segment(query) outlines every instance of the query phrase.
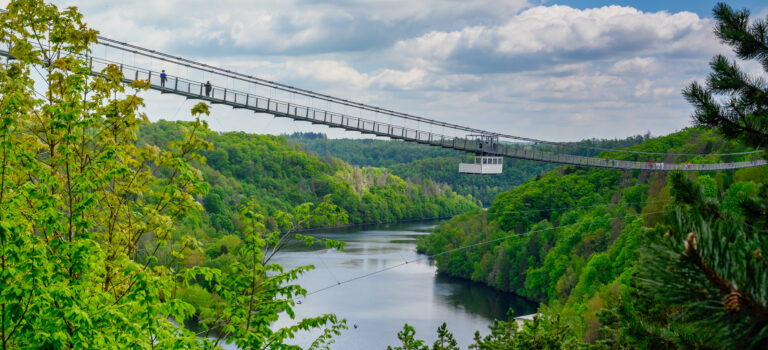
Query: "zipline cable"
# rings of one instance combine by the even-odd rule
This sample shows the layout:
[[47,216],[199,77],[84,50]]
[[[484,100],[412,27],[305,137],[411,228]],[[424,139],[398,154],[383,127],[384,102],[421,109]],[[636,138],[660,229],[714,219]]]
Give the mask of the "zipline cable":
[[516,236],[520,237],[535,233],[559,229],[562,228],[588,224],[605,221],[650,215],[662,213],[664,211],[656,211],[654,212],[599,219],[571,224],[563,225],[556,227],[528,231],[521,234],[516,233],[507,235],[494,239],[480,242],[447,250],[442,252],[430,255],[422,255],[416,258],[394,265],[374,271],[339,282],[336,284],[317,289],[302,296],[290,299],[294,301],[301,299],[305,299],[311,295],[315,294],[349,283],[394,269],[416,261],[427,260],[439,256],[457,251],[484,245],[503,240]]

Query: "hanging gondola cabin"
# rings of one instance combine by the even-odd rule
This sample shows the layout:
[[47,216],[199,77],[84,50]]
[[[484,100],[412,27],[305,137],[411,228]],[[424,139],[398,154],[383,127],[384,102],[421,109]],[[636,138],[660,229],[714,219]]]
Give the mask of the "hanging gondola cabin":
[[459,163],[459,173],[474,174],[502,174],[503,157],[481,156],[475,156],[474,163]]

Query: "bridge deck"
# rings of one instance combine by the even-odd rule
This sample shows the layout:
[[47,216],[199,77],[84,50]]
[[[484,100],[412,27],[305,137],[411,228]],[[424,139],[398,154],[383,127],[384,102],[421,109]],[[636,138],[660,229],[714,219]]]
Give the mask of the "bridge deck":
[[[654,163],[649,167],[648,162],[619,160],[562,154],[531,149],[525,146],[507,143],[488,144],[478,140],[456,137],[343,114],[326,110],[300,105],[212,85],[208,92],[204,83],[170,75],[162,83],[159,72],[131,66],[97,58],[90,57],[92,75],[97,76],[109,65],[115,65],[123,72],[125,84],[138,80],[149,80],[151,89],[192,99],[207,101],[213,104],[223,104],[238,109],[244,109],[291,119],[378,136],[441,147],[472,153],[554,163],[603,168],[632,169],[659,171],[705,171],[733,169],[766,165],[766,161],[762,159],[742,162],[705,164],[665,164],[662,168]],[[10,57],[7,51],[0,51],[0,56]]]

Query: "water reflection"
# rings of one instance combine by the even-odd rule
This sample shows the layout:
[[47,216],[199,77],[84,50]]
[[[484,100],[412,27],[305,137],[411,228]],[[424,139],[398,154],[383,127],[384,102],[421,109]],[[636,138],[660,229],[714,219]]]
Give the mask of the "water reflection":
[[[290,245],[273,259],[287,268],[312,264],[316,269],[302,276],[298,282],[306,289],[311,292],[368,274],[374,274],[309,296],[294,308],[298,319],[332,312],[347,320],[351,328],[338,337],[332,349],[379,349],[397,343],[397,332],[407,323],[416,327],[417,337],[430,343],[434,341],[437,327],[445,321],[463,349],[470,345],[475,329],[485,334],[493,318],[505,318],[507,310],[512,307],[517,314],[534,313],[536,305],[523,299],[479,284],[437,275],[435,266],[430,260],[423,259],[379,273],[374,272],[425,256],[416,253],[416,240],[434,226],[435,221],[403,224],[390,224],[314,232],[312,236],[347,241],[346,249],[341,252],[319,246],[310,249],[296,245]],[[295,344],[307,347],[318,334],[298,334]],[[286,326],[297,322],[283,316],[276,326]],[[351,324],[358,324],[360,328],[354,329]]]
[[453,308],[462,309],[474,314],[479,314],[491,319],[506,319],[506,313],[509,308],[513,309],[516,315],[523,315],[535,313],[537,305],[526,299],[513,294],[492,290],[483,285],[474,282],[438,274],[435,279],[435,294],[440,301]]

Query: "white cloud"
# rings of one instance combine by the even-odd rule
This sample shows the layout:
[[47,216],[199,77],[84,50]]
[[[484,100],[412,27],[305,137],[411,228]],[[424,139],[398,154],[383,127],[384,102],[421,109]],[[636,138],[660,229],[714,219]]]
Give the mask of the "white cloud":
[[[496,1],[474,0],[371,0],[324,3],[301,0],[267,1],[234,0],[219,1],[183,0],[108,2],[93,0],[63,0],[81,7],[88,22],[107,36],[292,85],[426,117],[537,138],[567,140],[591,137],[621,137],[651,131],[658,136],[689,125],[690,108],[679,93],[688,82],[705,79],[712,54],[730,52],[712,36],[713,20],[691,13],[643,12],[631,7],[609,6],[592,9],[577,9],[565,6],[530,6],[527,0]],[[216,107],[217,121],[211,127],[230,130],[252,124],[254,132],[282,132],[305,125],[258,117],[259,122],[237,123],[244,113]],[[150,115],[175,116],[180,102],[152,95]],[[227,80],[215,83],[235,88],[256,89]],[[293,98],[268,91],[262,92],[266,97]],[[744,66],[752,73],[757,66]],[[198,79],[214,79],[203,74]]]
[[496,3],[493,7],[483,0],[428,0],[415,2],[408,0],[375,0],[329,3],[298,0],[268,1],[238,0],[216,1],[186,0],[136,0],[124,2],[105,2],[97,0],[56,0],[60,6],[78,6],[86,15],[90,24],[99,29],[106,36],[143,45],[155,44],[182,49],[201,48],[219,48],[229,52],[249,53],[252,49],[262,54],[288,53],[295,54],[364,50],[374,47],[386,47],[401,37],[417,36],[436,28],[442,29],[482,22],[494,22],[511,15],[528,5],[527,0],[513,0]]
[[294,61],[285,62],[285,68],[286,73],[302,78],[308,78],[327,83],[349,84],[357,88],[364,88],[370,85],[369,78],[367,74],[360,73],[354,69],[348,66],[345,62],[337,61],[324,60],[322,61],[310,61],[306,62]]
[[647,76],[657,74],[661,69],[661,65],[655,57],[635,57],[633,58],[623,59],[616,62],[608,69],[608,73],[619,75],[634,75],[641,74]]
[[546,64],[556,64],[589,60],[631,59],[638,55],[663,55],[671,57],[711,54],[718,46],[711,34],[712,21],[688,12],[672,14],[664,12],[644,13],[630,7],[612,6],[582,10],[558,5],[549,7],[539,6],[526,10],[498,25],[465,27],[458,31],[442,32],[434,31],[419,37],[399,41],[394,48],[394,57],[414,57],[409,62],[423,66],[438,66],[451,70],[451,63],[458,63],[465,67],[483,70],[489,62],[511,61],[519,64],[498,64],[502,70],[519,70]]

